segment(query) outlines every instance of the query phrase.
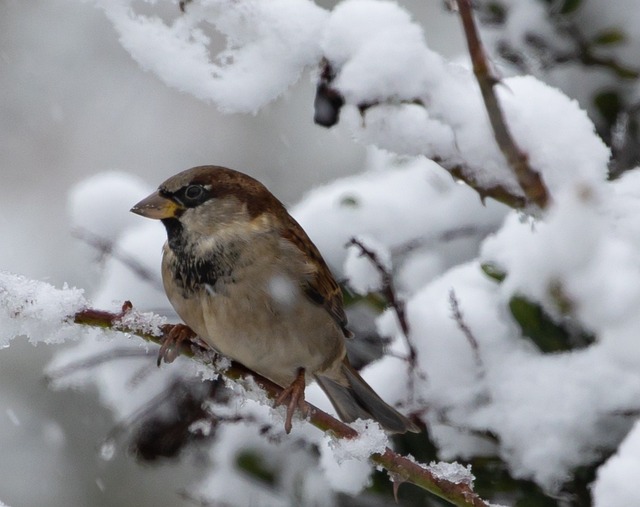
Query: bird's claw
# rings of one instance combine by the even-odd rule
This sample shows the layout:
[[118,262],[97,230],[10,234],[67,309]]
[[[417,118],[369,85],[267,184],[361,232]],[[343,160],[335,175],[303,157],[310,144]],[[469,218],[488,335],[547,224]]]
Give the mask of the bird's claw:
[[305,378],[305,372],[304,368],[300,368],[296,377],[292,383],[281,392],[275,401],[275,405],[286,405],[287,410],[284,428],[287,434],[291,433],[292,425],[292,419],[294,413],[297,407],[305,418],[309,411],[308,406],[305,401],[304,393],[306,385]]
[[180,349],[183,342],[192,340],[197,334],[190,328],[183,324],[165,325],[162,330],[166,334],[158,353],[157,364],[158,368],[164,359],[164,363],[172,363],[180,354]]

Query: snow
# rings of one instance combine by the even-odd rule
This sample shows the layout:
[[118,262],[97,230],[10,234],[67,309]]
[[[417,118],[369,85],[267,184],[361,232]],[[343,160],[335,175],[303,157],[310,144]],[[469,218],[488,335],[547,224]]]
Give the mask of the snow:
[[[579,463],[593,458],[600,445],[608,445],[622,434],[624,425],[607,434],[601,434],[601,426],[607,418],[603,415],[630,402],[638,393],[638,379],[598,360],[602,351],[596,349],[562,355],[543,355],[536,353],[524,339],[512,340],[513,328],[496,309],[500,307],[495,283],[485,278],[477,264],[472,263],[450,272],[411,300],[407,308],[420,366],[428,372],[428,383],[417,387],[431,409],[426,418],[443,459],[497,452],[494,445],[480,437],[472,437],[464,430],[489,431],[498,436],[500,455],[509,465],[515,476],[535,478],[538,483],[553,490]],[[455,290],[464,319],[478,343],[480,357],[484,367],[481,375],[475,362],[472,347],[452,320],[446,295],[452,286]],[[614,400],[604,394],[613,385],[626,386],[623,394]],[[594,404],[600,404],[600,410],[593,411]]]
[[[413,21],[406,11],[393,2],[369,0],[346,0],[329,13],[309,1],[281,0],[266,3],[255,0],[211,0],[189,4],[186,12],[167,20],[137,12],[131,1],[98,1],[118,32],[122,44],[143,67],[151,70],[169,85],[216,104],[220,109],[231,112],[254,112],[283,93],[309,67],[326,58],[336,76],[331,85],[346,99],[343,121],[360,140],[400,154],[437,157],[449,168],[460,166],[481,186],[503,185],[516,194],[520,190],[493,137],[475,77],[469,69],[447,61],[428,47],[421,27]],[[605,180],[609,151],[597,136],[585,112],[559,91],[530,76],[503,79],[496,90],[516,141],[535,169],[542,173],[552,195],[567,185]],[[529,12],[520,1],[510,20],[514,38],[523,37],[517,13],[524,19],[539,19],[542,11]],[[210,33],[213,29],[226,40],[226,47],[217,52]],[[581,150],[566,150],[567,145],[579,145]],[[364,116],[355,107],[368,106]]]
[[598,48],[599,52],[616,59],[623,65],[634,66],[636,61],[635,56],[640,49],[640,40],[638,36],[637,27],[640,22],[640,17],[635,0],[617,0],[615,9],[606,8],[598,2],[589,1],[585,4],[585,8],[577,13],[577,17],[580,22],[587,37],[596,37],[608,31],[615,31],[623,35],[623,43]]
[[162,332],[161,327],[167,323],[167,318],[153,313],[154,312],[140,312],[134,309],[130,309],[119,320],[116,326],[122,329],[126,329],[131,332],[155,336],[161,336]]
[[373,453],[383,454],[389,444],[388,436],[375,421],[358,419],[354,422],[350,426],[358,432],[357,438],[330,438],[329,446],[332,450],[337,463],[340,464],[348,460],[366,461]]
[[[367,110],[366,115],[366,130],[362,126],[362,118],[359,112],[347,108],[344,112],[344,119],[354,132],[357,139],[366,144],[373,143],[392,152],[415,156],[419,155],[434,156],[440,156],[445,153],[452,154],[456,141],[456,134],[445,122],[438,118],[431,117],[425,108],[416,104],[383,104]],[[450,155],[456,160],[457,155]],[[412,125],[411,129],[406,127]]]
[[594,507],[621,507],[640,504],[640,491],[637,486],[637,478],[640,471],[640,423],[636,422],[630,432],[622,442],[617,451],[603,466],[599,468],[593,491]]
[[341,452],[338,458],[334,451],[334,440],[329,437],[325,437],[319,444],[320,456],[320,470],[331,488],[335,491],[353,495],[357,494],[365,487],[369,484],[372,469],[368,463],[362,461],[350,459],[344,459],[344,454]]
[[472,486],[475,479],[474,475],[471,472],[471,465],[464,466],[456,462],[449,463],[447,462],[431,462],[429,465],[429,470],[440,479],[444,479],[456,484],[464,484]]
[[129,212],[133,202],[137,202],[150,193],[151,188],[140,179],[128,173],[117,171],[108,171],[99,173],[76,184],[69,190],[68,205],[68,212],[73,220],[72,227],[82,231],[99,232],[100,238],[106,242],[114,242],[124,230],[138,222],[137,217]]
[[[483,247],[483,258],[494,262],[509,273],[504,285],[507,293],[522,292],[539,300],[547,301],[549,309],[554,310],[549,291],[550,284],[557,278],[562,276],[561,283],[570,275],[580,276],[589,265],[598,259],[594,257],[600,236],[604,233],[602,220],[598,218],[594,204],[580,195],[570,194],[563,197],[544,223],[540,222],[534,224],[522,223],[515,214],[509,218],[500,232],[488,240]],[[511,247],[503,249],[507,242]]]
[[[607,195],[565,195],[550,215],[546,223],[535,224],[535,231],[513,219],[507,222],[501,232],[485,244],[483,255],[486,259],[493,259],[509,273],[503,285],[507,293],[519,292],[540,301],[552,315],[560,316],[557,298],[551,288],[558,285],[569,300],[574,314],[587,328],[597,332],[605,347],[623,360],[639,353],[633,345],[625,341],[637,324],[636,309],[640,299],[640,273],[637,250],[616,230],[600,204]],[[616,266],[617,270],[611,271],[610,266]],[[604,300],[602,294],[609,294]],[[507,242],[511,247],[505,249]]]
[[[336,6],[325,26],[322,41],[322,49],[325,56],[331,61],[341,66],[356,52],[364,45],[382,32],[404,27],[410,22],[410,17],[407,12],[399,8],[395,3],[387,1],[373,2],[366,0],[353,0],[355,1],[342,2]],[[358,23],[353,23],[353,19],[358,19]]]
[[[502,156],[494,139],[475,78],[469,69],[447,62],[427,47],[421,30],[401,8],[389,3],[363,0],[344,2],[332,12],[323,43],[326,56],[335,68],[336,77],[332,85],[341,92],[346,102],[344,120],[360,140],[402,154],[438,157],[449,167],[462,164],[481,186],[505,185],[514,192],[518,192],[515,179]],[[601,182],[606,178],[609,151],[595,133],[592,123],[576,103],[557,90],[530,76],[505,78],[496,89],[508,124],[520,149],[528,156],[532,167],[541,173],[552,194],[576,183]],[[370,106],[363,114],[350,106]],[[566,146],[580,145],[581,150],[567,150]],[[355,19],[361,27],[352,34]]]
[[[476,251],[478,239],[499,225],[506,211],[505,207],[494,202],[481,203],[476,194],[467,186],[457,184],[434,163],[424,159],[400,159],[385,152],[371,149],[368,165],[373,169],[357,176],[340,179],[309,192],[300,203],[292,208],[292,214],[319,248],[335,273],[340,273],[346,256],[344,245],[353,237],[360,235],[382,242],[393,254],[397,252],[407,262],[418,254],[433,252],[445,268],[455,264],[459,259]],[[446,234],[462,230],[470,232],[453,240],[442,239]]]
[[[640,378],[636,367],[640,350],[635,339],[639,298],[638,255],[613,224],[610,208],[616,204],[607,200],[609,210],[601,205],[610,194],[604,190],[599,193],[559,193],[558,202],[544,221],[528,222],[513,213],[498,233],[486,240],[482,248],[481,261],[494,263],[508,275],[501,284],[487,278],[476,261],[453,269],[414,295],[408,302],[407,311],[420,366],[428,372],[428,382],[417,388],[432,411],[426,418],[443,458],[499,452],[516,477],[532,478],[549,491],[556,490],[578,465],[596,460],[602,449],[616,445],[629,429],[629,420],[621,414],[640,396]],[[527,337],[522,337],[506,306],[513,295],[522,295],[541,304],[555,320],[573,319],[597,334],[598,342],[590,347],[561,354],[541,354]],[[453,287],[465,322],[477,342],[482,371],[475,365],[473,348],[451,318],[447,295]],[[489,431],[498,437],[498,449],[479,438],[464,437],[450,427]],[[554,288],[559,286],[570,307],[561,306]],[[623,209],[628,209],[628,202],[622,201]]]
[[[568,188],[596,187],[607,179],[610,150],[595,132],[594,126],[584,110],[579,108],[577,101],[568,99],[562,92],[545,84],[531,76],[519,76],[506,79],[497,87],[498,95],[505,112],[505,118],[519,148],[527,154],[530,165],[540,172],[553,197]],[[568,146],[579,146],[579,149],[567,149]]]
[[[408,395],[407,390],[406,374],[407,370],[407,362],[400,357],[406,357],[406,351],[404,341],[399,340],[391,350],[401,356],[386,355],[379,359],[367,365],[361,372],[362,376],[373,389],[388,403],[397,408],[403,413],[407,410],[401,407],[406,405]],[[395,316],[390,310],[383,315],[393,318],[393,324],[397,327]],[[379,330],[380,328],[380,319],[377,320]],[[388,336],[386,333],[381,335]]]
[[[368,104],[392,97],[398,100],[410,101],[421,97],[431,83],[433,66],[441,67],[443,62],[434,54],[414,50],[424,45],[422,30],[417,25],[408,23],[397,24],[386,25],[384,29],[373,32],[368,38],[361,40],[359,45],[353,48],[353,52],[342,67],[335,84],[349,102]],[[352,14],[365,22],[375,8],[380,8],[384,5],[360,1],[364,11]],[[409,76],[407,80],[398,81],[399,75]],[[388,40],[394,40],[394,44],[390,45]],[[331,52],[326,55],[331,61]],[[337,33],[338,40],[343,38]]]
[[0,348],[6,347],[13,338],[23,335],[29,338],[30,342],[35,344],[42,342],[50,344],[59,343],[69,338],[77,337],[79,331],[72,324],[73,315],[85,307],[87,303],[82,290],[65,286],[60,290],[47,283],[31,280],[18,275],[0,272]]
[[[176,18],[168,23],[156,16],[148,16],[136,12],[131,1],[99,0],[98,4],[102,7],[118,32],[122,45],[141,66],[153,72],[168,85],[191,94],[200,99],[214,102],[225,112],[254,112],[283,93],[287,88],[298,80],[304,68],[320,60],[320,51],[317,42],[327,13],[308,0],[274,0],[267,3],[256,0],[209,0],[190,4],[182,15],[171,1]],[[211,39],[206,33],[212,28],[226,39],[226,47],[215,53]]]

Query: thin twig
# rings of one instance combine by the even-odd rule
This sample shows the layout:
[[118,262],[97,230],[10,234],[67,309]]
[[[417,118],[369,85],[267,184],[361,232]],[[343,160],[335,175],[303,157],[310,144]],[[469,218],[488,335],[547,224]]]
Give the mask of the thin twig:
[[409,390],[412,395],[414,390],[413,374],[415,373],[422,378],[425,376],[423,372],[419,370],[417,362],[417,352],[410,338],[410,329],[406,313],[404,301],[398,297],[395,287],[392,275],[388,269],[383,265],[375,251],[371,250],[361,241],[356,238],[351,238],[347,245],[348,247],[352,245],[358,247],[362,255],[366,257],[373,265],[381,277],[382,285],[380,292],[394,312],[395,314],[408,349],[408,355],[407,359],[411,372],[409,376]]
[[503,113],[494,88],[499,82],[498,78],[493,74],[476,26],[472,11],[471,0],[458,0],[457,2],[470,56],[472,61],[474,73],[478,82],[496,141],[517,179],[519,184],[529,201],[543,209],[548,205],[550,200],[547,189],[539,173],[532,168],[529,164],[527,155],[518,147],[506,124]]
[[454,289],[452,288],[449,293],[450,304],[453,318],[461,332],[463,333],[471,347],[477,367],[481,375],[484,375],[484,365],[481,356],[478,342],[473,333],[465,321],[460,308],[459,302],[456,296]]
[[428,235],[410,240],[391,249],[392,256],[404,256],[418,249],[466,238],[483,238],[496,230],[496,226],[490,225],[467,225],[445,230],[432,235]]
[[[383,467],[393,476],[422,488],[458,507],[489,507],[488,503],[483,500],[465,482],[455,483],[437,475],[426,466],[418,463],[387,448],[384,452],[372,454],[370,459],[373,464]],[[123,313],[114,313],[88,308],[73,315],[73,321],[78,324],[120,331],[140,337],[147,341],[161,345],[170,331],[165,327],[162,334],[157,335],[149,333],[123,323],[122,317],[131,309],[131,304],[127,302],[123,307]],[[354,429],[314,406],[306,402],[309,422],[326,433],[330,433],[337,438],[354,438],[359,435]],[[283,389],[278,385],[237,363],[232,362],[228,369],[219,373],[230,379],[237,380],[252,378],[258,386],[262,388],[270,399],[276,399]],[[211,351],[205,348],[200,342],[194,341],[189,343],[185,341],[179,347],[182,355],[205,361]]]
[[148,282],[156,288],[163,289],[162,283],[156,274],[144,266],[137,260],[131,256],[125,254],[116,249],[113,241],[100,236],[86,229],[77,226],[72,232],[73,236],[99,251],[101,255],[108,255],[119,261],[133,272],[137,276],[141,279]]

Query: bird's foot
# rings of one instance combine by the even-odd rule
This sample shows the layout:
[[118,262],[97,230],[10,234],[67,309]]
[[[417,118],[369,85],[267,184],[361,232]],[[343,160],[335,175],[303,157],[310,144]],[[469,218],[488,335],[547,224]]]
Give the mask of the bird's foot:
[[285,424],[285,430],[288,435],[291,431],[292,427],[292,419],[294,413],[297,407],[305,418],[308,413],[308,406],[305,401],[304,394],[306,385],[305,378],[305,372],[304,368],[300,368],[296,377],[292,383],[282,391],[275,401],[275,405],[286,405],[287,409]]
[[165,337],[159,350],[157,361],[157,366],[159,367],[164,359],[164,363],[172,363],[180,354],[180,349],[183,342],[191,340],[196,337],[196,333],[190,328],[183,324],[176,324],[163,326],[162,330],[165,334]]

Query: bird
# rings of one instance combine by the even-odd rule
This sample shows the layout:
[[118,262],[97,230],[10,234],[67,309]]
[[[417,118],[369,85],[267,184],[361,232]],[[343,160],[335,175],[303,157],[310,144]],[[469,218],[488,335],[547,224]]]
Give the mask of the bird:
[[[348,330],[341,289],[316,246],[279,200],[260,182],[247,174],[221,166],[205,165],[185,170],[164,181],[156,191],[133,206],[131,212],[152,219],[160,220],[166,229],[167,240],[164,245],[161,267],[163,284],[168,299],[184,323],[174,337],[178,339],[195,335],[215,351],[240,363],[284,388],[275,403],[286,405],[285,432],[291,432],[293,415],[298,407],[305,416],[304,390],[308,382],[316,380],[343,421],[352,422],[358,419],[374,419],[389,433],[420,432],[419,427],[384,401],[351,365],[347,356],[345,342],[353,334]],[[169,363],[174,358],[166,346],[159,357]]]

